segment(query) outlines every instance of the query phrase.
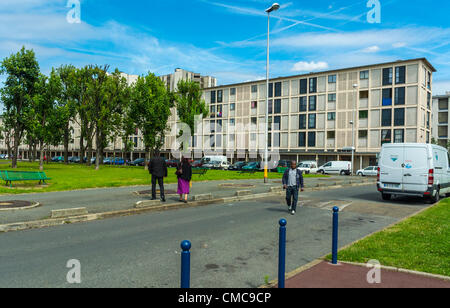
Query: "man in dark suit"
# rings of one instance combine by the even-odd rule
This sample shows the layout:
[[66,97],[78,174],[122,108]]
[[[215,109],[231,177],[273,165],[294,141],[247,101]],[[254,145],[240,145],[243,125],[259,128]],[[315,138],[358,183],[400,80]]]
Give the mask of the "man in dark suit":
[[166,202],[165,198],[164,189],[164,177],[168,177],[168,171],[166,163],[164,158],[160,156],[157,152],[154,157],[150,160],[149,165],[149,172],[152,177],[151,182],[152,180],[152,200],[156,200],[156,183],[158,182],[160,189],[160,197],[162,202]]
[[297,208],[299,190],[304,191],[304,181],[303,176],[301,171],[297,169],[297,162],[292,160],[290,168],[289,167],[285,172],[282,179],[283,187],[286,191],[286,198],[287,204],[292,215],[295,215]]

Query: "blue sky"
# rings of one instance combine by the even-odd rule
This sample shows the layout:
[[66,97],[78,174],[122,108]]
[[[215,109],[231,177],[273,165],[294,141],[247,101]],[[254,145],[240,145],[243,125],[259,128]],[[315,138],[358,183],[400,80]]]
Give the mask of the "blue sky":
[[[105,64],[131,74],[144,74],[150,71],[159,75],[169,73],[178,67],[218,77],[220,85],[264,78],[265,70],[267,18],[263,10],[273,3],[265,0],[166,0],[162,1],[146,0],[81,0],[81,24],[69,24],[65,18],[70,9],[66,7],[68,0],[0,0],[0,58],[6,57],[24,45],[35,50],[43,72],[48,73],[52,67],[70,63],[79,66],[95,63]],[[271,21],[271,76],[275,77],[403,59],[426,57],[438,70],[434,78],[434,93],[439,94],[450,90],[450,1],[381,0],[381,24],[372,24],[367,21],[367,1],[279,0],[282,8],[273,14]]]

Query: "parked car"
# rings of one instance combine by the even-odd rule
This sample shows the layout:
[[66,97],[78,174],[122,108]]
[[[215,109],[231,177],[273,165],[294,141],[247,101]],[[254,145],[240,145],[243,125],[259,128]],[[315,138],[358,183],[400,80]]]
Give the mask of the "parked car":
[[140,158],[136,159],[129,163],[130,166],[144,166],[145,164],[145,159],[143,158]]
[[242,171],[250,171],[254,170],[258,171],[261,170],[261,163],[259,162],[251,162],[249,163],[243,167],[242,166]]
[[322,166],[318,167],[317,173],[326,174],[331,174],[350,175],[351,173],[351,162],[345,161],[331,161]]
[[299,164],[299,165],[297,169],[301,171],[305,174],[312,174],[317,173],[318,169],[317,164],[316,162],[307,162]]
[[397,144],[384,144],[380,153],[377,180],[377,187],[382,196],[383,200],[390,200],[393,195],[414,196],[424,197],[434,202],[438,202],[440,197],[450,193],[450,176],[449,157],[448,150],[440,146],[428,144],[409,143]]
[[177,167],[180,162],[179,160],[166,160],[166,163],[168,167]]
[[233,171],[238,171],[242,170],[242,169],[247,163],[243,161],[238,161],[240,162],[237,162],[229,166],[228,170]]
[[373,166],[366,167],[368,168],[358,170],[356,173],[359,176],[377,176],[377,171],[378,167],[374,166]]
[[56,156],[52,158],[51,161],[54,162],[64,162],[64,157],[62,156]]
[[192,162],[192,167],[195,168],[200,168],[202,167],[202,163],[201,160],[197,160]]

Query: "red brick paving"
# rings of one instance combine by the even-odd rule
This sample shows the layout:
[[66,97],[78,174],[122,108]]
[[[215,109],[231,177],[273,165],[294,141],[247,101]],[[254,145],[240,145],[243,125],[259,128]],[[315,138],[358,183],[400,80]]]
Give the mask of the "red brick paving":
[[412,274],[381,269],[381,284],[369,284],[367,281],[367,275],[370,269],[365,267],[346,264],[333,265],[325,261],[291,278],[286,281],[286,288],[450,288],[450,281],[433,278]]

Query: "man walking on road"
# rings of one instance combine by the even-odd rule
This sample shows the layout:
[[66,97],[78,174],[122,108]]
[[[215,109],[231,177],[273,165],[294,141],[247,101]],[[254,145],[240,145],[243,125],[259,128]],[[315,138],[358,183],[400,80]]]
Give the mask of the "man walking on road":
[[154,157],[150,160],[149,165],[149,173],[151,174],[152,188],[152,200],[156,200],[156,182],[158,182],[160,189],[160,197],[162,202],[166,202],[165,198],[164,189],[164,177],[168,177],[168,172],[166,163],[164,158],[157,152]]
[[299,190],[304,191],[304,182],[302,174],[302,171],[298,170],[296,161],[292,161],[290,167],[285,172],[283,176],[283,187],[286,191],[286,196],[287,204],[292,215],[295,215],[297,207]]

